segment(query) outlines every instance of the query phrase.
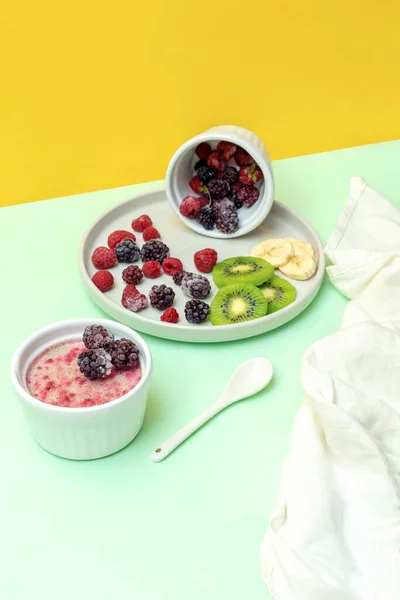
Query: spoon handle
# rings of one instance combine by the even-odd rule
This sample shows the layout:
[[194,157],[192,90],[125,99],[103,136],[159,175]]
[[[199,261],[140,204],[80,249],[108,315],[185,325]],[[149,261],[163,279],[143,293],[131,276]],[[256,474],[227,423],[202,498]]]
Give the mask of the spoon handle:
[[154,462],[160,462],[165,458],[178,446],[204,424],[221,411],[226,405],[220,400],[195,418],[173,435],[165,441],[152,453],[151,457]]

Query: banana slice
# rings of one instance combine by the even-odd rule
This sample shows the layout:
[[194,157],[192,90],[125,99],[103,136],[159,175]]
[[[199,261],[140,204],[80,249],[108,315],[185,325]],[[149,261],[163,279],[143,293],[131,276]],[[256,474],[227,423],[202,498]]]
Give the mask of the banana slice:
[[284,265],[293,257],[293,249],[290,242],[284,239],[270,239],[264,241],[253,248],[251,254],[254,257],[262,258],[268,262],[276,268]]
[[315,257],[315,251],[312,245],[295,238],[287,237],[289,238],[285,238],[292,246],[294,250],[294,255],[301,253],[305,251],[309,253],[314,259]]
[[307,280],[315,273],[317,265],[313,257],[309,253],[304,251],[302,252],[299,251],[299,253],[295,254],[290,261],[286,264],[280,267],[280,271],[285,275],[295,280]]

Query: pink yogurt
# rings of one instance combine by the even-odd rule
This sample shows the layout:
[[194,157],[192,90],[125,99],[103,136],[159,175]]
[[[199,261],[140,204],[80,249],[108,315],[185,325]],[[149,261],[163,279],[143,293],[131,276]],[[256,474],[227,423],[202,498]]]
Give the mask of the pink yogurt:
[[99,380],[89,380],[80,373],[77,363],[78,353],[88,350],[80,340],[69,340],[49,347],[32,362],[28,370],[26,380],[27,386],[31,395],[43,402],[57,406],[76,408],[94,406],[104,404],[121,397],[134,388],[140,380],[142,375],[140,366],[134,370],[122,371],[113,370],[110,376]]

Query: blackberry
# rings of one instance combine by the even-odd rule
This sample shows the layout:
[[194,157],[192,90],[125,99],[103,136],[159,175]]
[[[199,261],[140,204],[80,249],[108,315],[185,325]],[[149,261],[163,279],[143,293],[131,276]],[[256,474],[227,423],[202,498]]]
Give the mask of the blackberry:
[[131,238],[126,238],[117,245],[115,250],[117,257],[118,262],[132,263],[138,261],[140,253],[139,248],[135,242]]
[[91,380],[104,378],[110,375],[112,367],[111,359],[110,355],[103,348],[99,348],[86,351],[79,354],[77,360],[80,371],[86,378]]
[[185,316],[187,321],[194,324],[199,324],[207,319],[210,312],[210,308],[208,304],[200,300],[195,300],[197,299],[186,302],[185,309]]
[[142,247],[140,255],[143,262],[152,261],[157,261],[162,264],[163,260],[169,256],[170,252],[168,246],[159,240],[152,240],[145,243]]
[[230,191],[230,187],[229,182],[224,179],[212,179],[208,184],[208,190],[212,198],[216,200],[221,200],[227,196]]
[[238,210],[244,206],[238,197],[237,193],[233,191],[232,190],[228,197],[234,204],[237,210]]
[[196,221],[203,226],[206,230],[210,230],[214,229],[215,225],[215,217],[214,212],[211,206],[204,206],[196,216]]
[[129,370],[138,367],[140,363],[139,356],[139,349],[132,341],[125,338],[121,338],[116,341],[111,353],[111,361],[117,370]]
[[238,181],[239,173],[237,169],[233,166],[231,166],[227,165],[224,170],[223,173],[223,179],[224,179],[232,186]]
[[183,277],[187,274],[186,271],[182,270],[177,272],[173,275],[173,280],[176,285],[180,286],[182,282]]
[[206,184],[210,181],[215,178],[216,174],[216,171],[210,167],[206,165],[201,167],[197,170],[197,176],[198,176],[202,183]]
[[234,203],[227,198],[222,200],[214,203],[214,210],[217,228],[222,232],[226,234],[231,234],[237,231],[239,224],[237,210]]
[[143,272],[137,265],[131,265],[127,267],[122,271],[122,278],[125,283],[133,285],[136,285],[142,281],[143,277]]
[[207,161],[204,159],[200,159],[195,163],[194,168],[196,171],[202,167],[208,166],[207,165]]
[[174,300],[175,294],[171,287],[167,287],[167,286],[163,284],[158,286],[156,285],[152,287],[149,294],[150,302],[153,307],[163,311],[172,305]]
[[88,349],[95,349],[102,348],[107,351],[110,350],[114,342],[114,335],[104,327],[101,325],[94,324],[96,325],[90,325],[85,328],[83,335],[83,342]]
[[207,297],[210,293],[211,289],[210,283],[208,279],[202,275],[191,273],[185,275],[182,281],[182,289],[185,295],[193,298],[200,299]]

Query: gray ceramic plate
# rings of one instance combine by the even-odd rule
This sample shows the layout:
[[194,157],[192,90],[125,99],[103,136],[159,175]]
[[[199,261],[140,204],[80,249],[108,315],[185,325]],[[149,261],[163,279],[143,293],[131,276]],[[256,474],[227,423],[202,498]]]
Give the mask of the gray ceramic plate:
[[[302,217],[284,205],[275,202],[265,221],[256,229],[240,238],[226,239],[210,239],[187,228],[170,209],[165,192],[162,190],[139,195],[119,204],[99,217],[82,239],[79,255],[79,266],[84,284],[90,296],[103,311],[118,321],[136,330],[162,338],[187,342],[222,342],[251,337],[276,328],[294,318],[307,307],[316,295],[321,285],[325,268],[323,247],[315,231]],[[174,304],[180,315],[179,324],[168,324],[160,321],[160,311],[150,307],[138,313],[130,312],[121,305],[121,296],[125,285],[120,274],[127,264],[119,264],[111,270],[115,280],[114,289],[102,294],[90,280],[96,270],[91,263],[91,256],[96,246],[107,246],[107,235],[118,229],[131,230],[131,220],[144,213],[148,214],[161,234],[164,242],[169,246],[171,256],[181,258],[185,270],[197,272],[193,262],[193,252],[211,246],[218,252],[219,260],[235,256],[249,256],[253,246],[267,238],[294,237],[310,243],[315,248],[318,268],[314,276],[306,281],[291,281],[297,289],[297,297],[293,303],[280,311],[255,320],[233,325],[214,326],[208,321],[201,325],[192,325],[185,320],[184,306],[187,299],[179,287],[174,285],[172,278],[164,274],[155,280],[144,279],[137,287],[147,295],[152,285],[164,283],[170,285],[176,292]],[[206,301],[210,303],[217,290],[209,274],[212,287],[211,295]],[[143,243],[141,235],[135,233],[139,247]]]

